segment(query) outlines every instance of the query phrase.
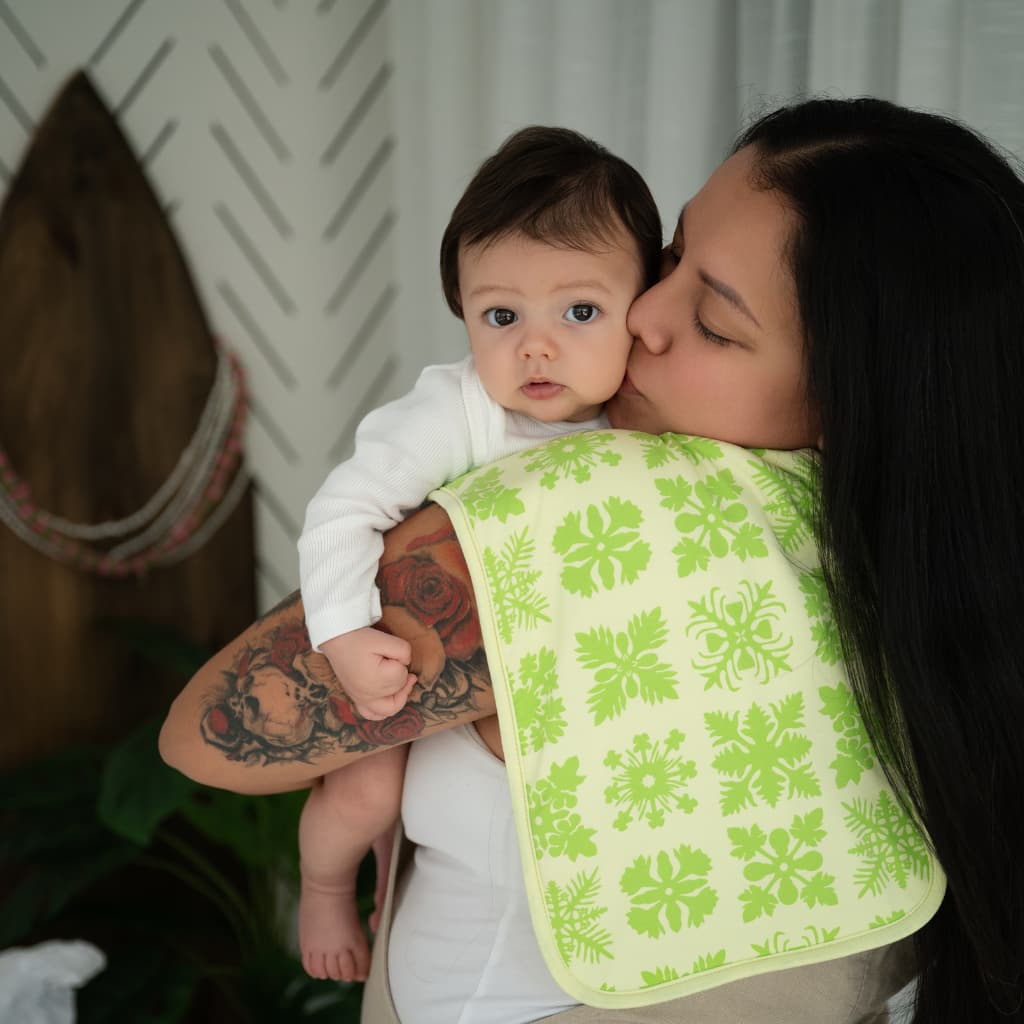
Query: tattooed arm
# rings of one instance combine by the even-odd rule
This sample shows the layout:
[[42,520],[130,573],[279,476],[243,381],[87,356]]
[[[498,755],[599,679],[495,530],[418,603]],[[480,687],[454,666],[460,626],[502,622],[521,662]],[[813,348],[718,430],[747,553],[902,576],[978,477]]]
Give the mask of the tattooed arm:
[[378,626],[410,641],[413,650],[411,669],[419,678],[405,707],[388,721],[376,722],[361,720],[330,670],[326,659],[311,648],[297,591],[207,662],[173,703],[160,735],[160,752],[166,762],[199,782],[239,792],[264,793],[299,788],[333,769],[374,751],[493,714],[494,704],[467,567],[446,514],[437,506],[427,506],[388,533],[378,578],[384,615]]

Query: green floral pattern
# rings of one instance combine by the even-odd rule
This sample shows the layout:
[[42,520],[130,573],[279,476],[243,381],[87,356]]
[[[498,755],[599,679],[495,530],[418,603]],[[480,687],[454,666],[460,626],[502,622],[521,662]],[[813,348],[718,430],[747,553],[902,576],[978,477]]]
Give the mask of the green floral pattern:
[[710,439],[687,435],[675,434],[652,435],[635,432],[630,437],[639,442],[646,468],[651,469],[661,468],[673,462],[684,461],[694,466],[719,460],[723,457],[723,449],[720,443]]
[[552,546],[566,563],[561,575],[562,584],[567,591],[586,597],[594,595],[599,585],[610,591],[618,582],[633,583],[649,562],[651,550],[649,545],[641,539],[638,530],[643,518],[638,507],[630,501],[612,497],[603,503],[604,515],[596,505],[588,505],[584,513],[570,512],[555,532]]
[[529,472],[541,472],[540,485],[551,490],[561,480],[572,480],[578,483],[590,481],[592,469],[599,463],[615,467],[621,460],[621,454],[611,447],[614,438],[614,434],[590,432],[562,436],[552,440],[538,449],[532,449],[520,456],[526,460],[525,470]]
[[822,569],[818,568],[801,575],[799,579],[799,586],[804,595],[805,609],[812,622],[811,634],[816,644],[816,654],[825,664],[836,665],[843,659],[838,629],[833,616]]
[[468,515],[477,520],[484,521],[493,517],[503,524],[509,517],[522,514],[525,508],[519,496],[520,488],[508,488],[503,485],[501,472],[497,467],[493,466],[482,472],[469,474],[468,483],[460,495]]
[[689,602],[692,613],[686,628],[687,634],[703,641],[703,648],[691,664],[705,678],[705,688],[720,687],[737,690],[748,675],[763,685],[790,667],[787,655],[794,642],[778,629],[776,624],[785,616],[786,608],[773,594],[771,581],[762,583],[743,581],[739,590],[729,594],[717,586],[702,600]]
[[596,829],[584,827],[580,814],[574,810],[578,803],[577,791],[586,778],[579,771],[579,758],[574,755],[561,764],[552,764],[548,775],[527,791],[528,810],[536,856],[567,857],[573,862],[580,857],[593,857],[598,853],[593,838]]
[[792,937],[781,931],[777,931],[760,943],[751,944],[753,951],[759,957],[766,957],[796,949],[810,948],[833,941],[838,937],[840,928],[819,928],[812,924],[805,927],[798,937]]
[[824,859],[817,848],[827,834],[822,827],[823,813],[821,809],[815,809],[802,816],[795,816],[789,828],[774,828],[768,834],[756,824],[749,828],[735,827],[727,831],[733,844],[732,855],[747,863],[742,874],[752,883],[739,897],[743,906],[743,921],[749,922],[764,916],[772,917],[779,903],[789,906],[801,901],[809,908],[819,905],[833,906],[838,902],[834,876],[820,870]]
[[612,935],[599,921],[609,909],[597,903],[601,888],[597,869],[588,873],[582,872],[573,875],[563,887],[551,880],[545,888],[545,905],[562,959],[567,964],[580,959],[593,963],[611,957]]
[[803,695],[796,692],[765,709],[753,702],[741,720],[739,712],[710,712],[705,715],[705,725],[715,747],[721,748],[712,763],[715,770],[729,778],[722,783],[720,803],[723,815],[733,815],[746,808],[754,807],[758,800],[774,808],[782,798],[821,796],[821,788],[809,758],[812,741],[801,731],[804,725]]
[[639,933],[654,938],[664,933],[666,928],[678,933],[685,926],[691,928],[700,926],[706,917],[713,912],[718,902],[718,895],[708,883],[707,876],[712,868],[710,858],[702,850],[683,844],[670,851],[660,851],[655,857],[639,856],[623,874],[620,883],[622,891],[630,897],[631,908],[627,916],[629,926]]
[[664,741],[650,739],[646,732],[635,736],[631,749],[621,752],[613,750],[606,755],[603,763],[614,772],[612,781],[605,789],[605,802],[621,808],[614,822],[615,829],[623,831],[636,820],[644,820],[651,829],[665,825],[666,814],[678,809],[690,814],[696,808],[696,801],[686,790],[687,782],[697,776],[694,760],[685,761],[677,753],[685,737],[678,730],[672,729]]
[[851,691],[843,683],[833,687],[821,687],[818,692],[822,702],[821,713],[832,720],[834,730],[841,735],[836,744],[836,756],[829,766],[834,772],[837,787],[841,789],[851,784],[859,783],[864,773],[871,770],[875,763],[874,753]]
[[752,558],[767,558],[768,552],[762,527],[750,522],[747,508],[738,498],[743,491],[729,470],[722,470],[693,484],[682,476],[654,480],[661,497],[661,505],[676,512],[675,526],[683,536],[672,550],[677,556],[677,572],[680,577],[686,577],[699,570],[707,570],[713,558],[721,559],[731,554],[743,561]]
[[809,457],[797,459],[786,471],[761,459],[751,459],[748,464],[753,480],[766,496],[762,508],[769,521],[776,538],[784,551],[795,552],[811,538],[814,509],[814,491],[813,483],[816,473],[815,464]]
[[689,994],[764,969],[776,970],[897,941],[922,926],[940,904],[945,882],[919,831],[893,797],[850,691],[812,528],[817,501],[817,465],[801,453],[745,450],[700,438],[607,431],[571,436],[472,472],[435,496],[450,513],[470,568],[499,713],[531,912],[545,960],[559,986],[584,1003],[618,1009]]
[[680,971],[674,968],[667,966],[641,972],[642,982],[641,987],[646,988],[655,987],[680,978],[705,972],[726,965],[726,951],[723,947],[716,952],[701,955],[694,961],[689,971]]
[[517,631],[532,629],[540,622],[550,622],[548,612],[548,600],[537,587],[542,572],[534,567],[535,545],[527,530],[523,529],[511,535],[498,553],[488,546],[483,551],[483,566],[492,595],[499,634],[503,641],[510,642]]
[[541,647],[538,653],[527,653],[520,660],[518,673],[509,673],[509,681],[521,749],[536,751],[559,740],[566,729],[565,706],[561,697],[557,695],[558,685],[556,655],[550,648]]
[[930,876],[931,863],[923,837],[899,804],[884,790],[875,801],[856,800],[842,806],[846,811],[845,824],[859,840],[849,851],[862,860],[856,875],[859,896],[879,893],[892,883],[903,889],[911,878],[926,878]]
[[578,663],[585,669],[593,672],[596,682],[587,693],[587,704],[596,724],[618,717],[626,708],[627,702],[638,698],[645,703],[651,705],[678,698],[676,674],[671,665],[658,659],[655,651],[668,641],[668,629],[660,607],[647,612],[642,612],[630,619],[624,632],[613,633],[609,627],[597,627],[585,633],[576,633]]

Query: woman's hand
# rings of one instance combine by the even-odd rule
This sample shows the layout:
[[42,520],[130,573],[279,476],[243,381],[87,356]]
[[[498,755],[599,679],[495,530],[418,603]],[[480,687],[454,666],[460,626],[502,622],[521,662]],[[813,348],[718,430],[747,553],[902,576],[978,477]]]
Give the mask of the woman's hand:
[[493,714],[494,704],[468,570],[446,513],[430,505],[387,533],[378,579],[384,611],[379,627],[410,642],[412,650],[410,669],[419,679],[401,712],[378,723],[361,719],[324,658],[311,649],[299,594],[293,594],[216,655],[192,679],[172,705],[160,736],[160,751],[166,762],[199,782],[240,792],[265,793],[302,787],[327,772],[374,751]]

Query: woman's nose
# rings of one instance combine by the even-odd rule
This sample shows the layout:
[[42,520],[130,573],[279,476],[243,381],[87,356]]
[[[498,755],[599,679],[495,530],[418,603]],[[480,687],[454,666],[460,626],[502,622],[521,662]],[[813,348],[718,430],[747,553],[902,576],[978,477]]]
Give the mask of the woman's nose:
[[627,313],[627,328],[632,336],[653,354],[658,355],[667,350],[671,343],[671,318],[666,316],[667,297],[665,293],[665,280],[654,285],[635,299]]

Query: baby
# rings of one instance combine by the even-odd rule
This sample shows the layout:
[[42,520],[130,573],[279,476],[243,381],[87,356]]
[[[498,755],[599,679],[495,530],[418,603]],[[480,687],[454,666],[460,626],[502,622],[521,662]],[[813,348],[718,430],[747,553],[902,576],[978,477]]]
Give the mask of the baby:
[[[608,426],[601,408],[620,386],[632,341],[625,319],[633,299],[657,277],[661,237],[660,218],[647,186],[634,169],[593,141],[565,129],[530,127],[514,134],[478,170],[455,208],[441,244],[441,281],[448,306],[465,322],[472,356],[455,364],[427,367],[409,394],[369,414],[357,429],[354,457],[333,470],[309,506],[299,545],[302,595],[311,642],[327,659],[361,716],[378,721],[400,710],[417,679],[409,672],[410,644],[373,627],[382,614],[374,579],[383,546],[381,534],[421,504],[432,490],[472,468],[568,433]],[[399,746],[326,775],[309,795],[299,828],[302,880],[299,929],[304,968],[315,977],[364,980],[370,953],[354,903],[356,868],[374,840],[398,819],[406,750]]]

